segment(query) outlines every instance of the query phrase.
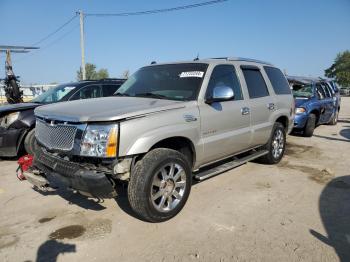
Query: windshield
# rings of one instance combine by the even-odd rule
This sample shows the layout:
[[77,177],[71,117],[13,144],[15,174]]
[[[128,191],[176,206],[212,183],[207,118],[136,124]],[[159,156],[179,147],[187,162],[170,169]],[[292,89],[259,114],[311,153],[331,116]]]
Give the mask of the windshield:
[[30,102],[38,103],[42,103],[42,104],[58,102],[64,97],[71,91],[77,87],[72,85],[67,84],[63,84],[53,88],[51,88],[47,91],[35,98]]
[[142,68],[132,75],[120,88],[115,95],[118,96],[145,97],[151,97],[161,99],[165,99],[183,101],[196,100],[208,65],[207,64],[193,63],[189,63],[185,64],[180,64],[158,65],[146,67]]
[[296,97],[307,97],[309,98],[313,96],[313,88],[312,84],[308,84],[306,85],[293,85],[293,96]]

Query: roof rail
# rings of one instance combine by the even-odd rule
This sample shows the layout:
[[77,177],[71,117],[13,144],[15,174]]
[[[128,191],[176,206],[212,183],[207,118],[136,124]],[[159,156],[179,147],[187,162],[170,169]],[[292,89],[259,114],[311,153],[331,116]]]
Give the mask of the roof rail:
[[123,78],[103,78],[101,79],[92,79],[80,80],[80,82],[89,81],[96,81],[94,82],[99,81],[124,81],[127,79]]
[[268,62],[255,59],[246,58],[238,57],[218,57],[214,58],[209,58],[212,59],[221,59],[229,61],[240,61],[251,62],[263,64],[272,65],[272,64]]

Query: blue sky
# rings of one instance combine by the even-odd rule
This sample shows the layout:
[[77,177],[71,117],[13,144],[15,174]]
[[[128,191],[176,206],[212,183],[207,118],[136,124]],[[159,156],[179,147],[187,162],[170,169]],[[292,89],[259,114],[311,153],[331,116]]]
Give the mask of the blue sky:
[[[138,68],[155,60],[160,62],[191,59],[199,53],[200,58],[226,56],[236,56],[254,58],[269,61],[293,75],[322,76],[326,68],[330,66],[338,52],[350,49],[350,0],[237,0],[231,0],[220,4],[175,12],[143,16],[117,17],[87,17],[85,22],[86,50],[86,61],[108,69],[112,77],[118,77],[127,69],[133,72]],[[0,0],[0,45],[31,45],[50,33],[70,18],[80,9],[88,13],[125,12],[164,8],[203,2],[207,0],[180,0],[166,1],[156,0],[142,1],[132,0],[126,1],[40,0]],[[58,33],[39,45],[44,48],[38,52],[30,54],[14,54],[13,59],[15,73],[20,75],[23,83],[34,83],[67,82],[75,80],[77,71],[80,65],[80,43],[78,18]],[[0,56],[0,77],[4,76],[4,56]]]

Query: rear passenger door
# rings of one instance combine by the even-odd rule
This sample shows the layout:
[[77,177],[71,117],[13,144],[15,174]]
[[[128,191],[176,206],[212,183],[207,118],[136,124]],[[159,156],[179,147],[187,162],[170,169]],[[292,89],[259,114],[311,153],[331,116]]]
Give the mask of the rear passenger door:
[[320,112],[319,123],[320,124],[326,123],[329,117],[328,118],[327,106],[328,108],[328,103],[325,90],[321,85],[320,83],[316,83],[315,85],[315,89],[317,97],[319,101]]
[[266,144],[270,136],[272,127],[272,123],[270,121],[270,117],[275,108],[274,100],[272,96],[270,96],[268,88],[263,76],[261,72],[259,67],[255,66],[247,65],[241,65],[241,69],[242,71],[249,96],[249,106],[251,122],[252,136],[251,146],[255,146],[259,145]]
[[331,119],[335,110],[335,101],[333,98],[333,93],[325,83],[321,83],[321,87],[323,88],[325,95],[324,103],[325,111],[325,118],[324,120],[327,124]]

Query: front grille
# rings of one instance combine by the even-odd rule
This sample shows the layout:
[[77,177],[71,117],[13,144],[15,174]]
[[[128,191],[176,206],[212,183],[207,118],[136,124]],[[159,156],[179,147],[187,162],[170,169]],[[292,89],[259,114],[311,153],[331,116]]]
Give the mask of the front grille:
[[69,125],[61,124],[54,124],[52,125],[43,121],[37,120],[36,124],[35,133],[36,139],[44,146],[49,149],[53,149],[65,151],[69,151],[73,149],[75,135],[78,127]]

